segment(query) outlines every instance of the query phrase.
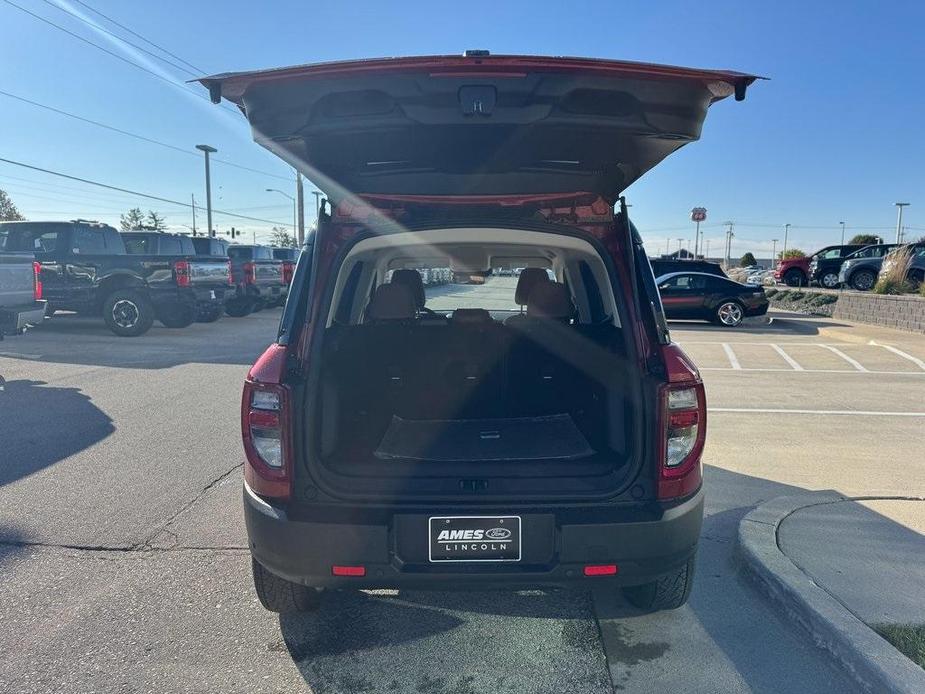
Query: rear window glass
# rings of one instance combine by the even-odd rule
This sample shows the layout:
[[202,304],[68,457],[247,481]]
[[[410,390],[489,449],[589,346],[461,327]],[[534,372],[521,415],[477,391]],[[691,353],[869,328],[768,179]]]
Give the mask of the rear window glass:
[[228,253],[229,257],[236,260],[250,260],[252,257],[252,248],[248,247],[234,246],[229,246]]
[[254,259],[259,260],[272,260],[273,258],[272,250],[267,247],[258,247],[254,249]]
[[104,233],[101,231],[86,229],[78,227],[75,231],[74,236],[74,250],[78,251],[83,254],[97,254],[106,252],[106,247]]
[[123,241],[127,254],[141,255],[154,254],[149,243],[149,238],[145,236],[137,236],[123,235]]
[[35,227],[31,228],[27,227],[9,225],[11,226],[0,227],[0,250],[11,252],[32,252],[36,254],[50,253],[56,250],[58,238],[58,230],[50,230],[41,232],[40,228]]
[[176,237],[164,236],[159,238],[159,255],[179,255],[183,254],[181,240]]

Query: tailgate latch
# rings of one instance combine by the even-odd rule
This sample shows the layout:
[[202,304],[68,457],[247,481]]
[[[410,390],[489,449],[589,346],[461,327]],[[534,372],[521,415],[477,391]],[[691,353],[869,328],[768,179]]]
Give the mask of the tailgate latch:
[[458,96],[463,115],[469,116],[476,115],[491,116],[497,100],[497,91],[495,87],[491,85],[469,85],[460,87],[458,92]]

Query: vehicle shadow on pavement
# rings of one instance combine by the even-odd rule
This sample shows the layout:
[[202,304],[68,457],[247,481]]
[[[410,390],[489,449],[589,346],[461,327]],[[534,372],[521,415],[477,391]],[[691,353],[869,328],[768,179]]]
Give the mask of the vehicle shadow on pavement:
[[99,318],[60,312],[15,341],[4,342],[0,347],[0,356],[12,359],[26,359],[37,362],[100,366],[113,368],[162,369],[190,363],[229,364],[250,366],[276,337],[280,313],[279,309],[272,308],[241,318],[225,317],[214,323],[195,323],[183,329],[169,329],[156,322],[148,333],[132,339],[113,335]]
[[116,427],[110,417],[96,406],[79,388],[51,386],[42,381],[28,380],[13,380],[4,382],[0,391],[0,457],[0,487],[35,473],[95,444],[113,433]]
[[280,617],[280,625],[286,647],[312,691],[351,694],[358,692],[416,692],[466,694],[489,691],[582,692],[612,692],[589,595],[583,592],[499,591],[380,591],[372,593],[338,592],[326,596],[317,614]]
[[740,326],[732,328],[713,323],[702,321],[692,321],[672,320],[668,321],[669,329],[672,334],[690,332],[713,332],[729,336],[756,335],[754,336],[788,334],[811,336],[818,335],[821,327],[832,328],[847,328],[852,326],[821,317],[815,317],[803,314],[784,312],[775,312],[770,316],[774,319],[769,322],[763,319],[746,319]]

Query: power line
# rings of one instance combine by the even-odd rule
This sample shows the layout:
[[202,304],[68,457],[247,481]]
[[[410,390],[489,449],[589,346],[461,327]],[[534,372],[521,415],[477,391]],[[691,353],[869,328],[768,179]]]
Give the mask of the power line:
[[[0,95],[64,116],[152,144],[158,145],[193,157],[199,158],[198,154],[190,150],[129,131],[44,104],[1,90]],[[291,182],[291,177],[266,172],[222,159],[212,158],[212,161],[255,173]]]
[[[104,188],[166,203],[180,206],[191,209],[191,204],[115,186],[110,185],[71,175],[0,157],[0,162],[6,163],[64,178]],[[231,217],[283,226],[288,226],[288,223],[242,215],[215,209],[213,207],[213,213]]]
[[207,71],[201,69],[157,44],[98,10],[90,6],[81,0],[73,0],[95,14],[103,18],[109,22],[154,47],[178,61],[188,66],[194,70],[200,75],[204,75]]
[[[78,40],[103,52],[152,76],[170,85],[208,101],[209,97],[204,94],[191,90],[183,83],[177,82],[126,58],[125,57],[75,33],[17,4],[11,0],[1,0],[7,4],[29,15],[34,18],[59,30]],[[227,108],[232,112],[237,112],[232,108]]]
[[176,69],[194,77],[201,76],[202,73],[197,73],[155,53],[143,47],[129,41],[70,10],[49,0],[41,0],[47,4],[67,14],[97,31],[102,32],[131,47],[167,64]]

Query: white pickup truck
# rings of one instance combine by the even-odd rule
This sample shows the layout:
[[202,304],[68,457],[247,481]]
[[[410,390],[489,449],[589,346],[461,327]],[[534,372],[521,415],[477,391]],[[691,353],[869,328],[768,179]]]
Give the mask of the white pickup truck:
[[8,252],[3,250],[4,238],[0,229],[0,340],[6,335],[21,334],[28,326],[41,323],[45,313],[45,301],[41,299],[42,291],[41,277],[32,254],[25,252]]

